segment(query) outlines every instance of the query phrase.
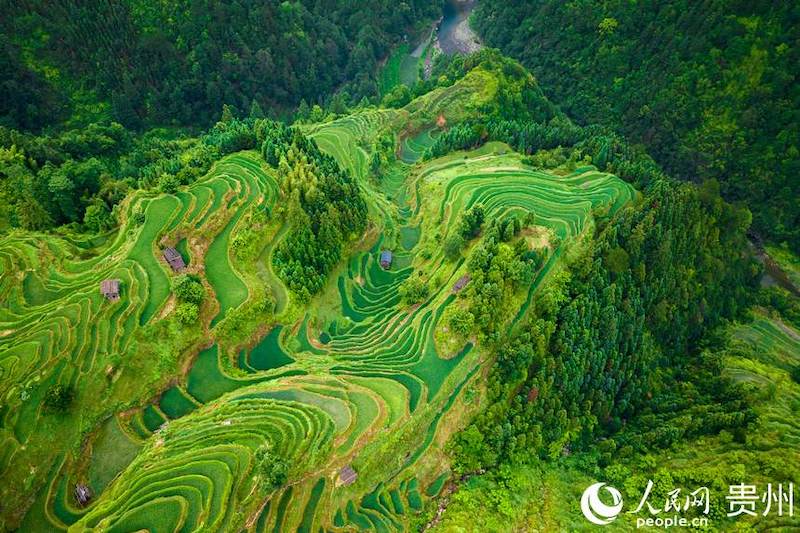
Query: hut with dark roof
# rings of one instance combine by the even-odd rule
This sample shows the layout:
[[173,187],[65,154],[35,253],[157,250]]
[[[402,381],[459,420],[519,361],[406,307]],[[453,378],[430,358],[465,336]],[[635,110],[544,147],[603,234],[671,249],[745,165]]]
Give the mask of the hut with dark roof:
[[381,251],[380,260],[380,265],[383,269],[387,269],[391,267],[392,261],[392,252],[388,250]]
[[77,502],[83,507],[87,505],[91,499],[92,495],[90,490],[87,485],[77,484],[75,488],[74,495]]
[[120,297],[120,279],[106,279],[101,282],[100,287],[100,292],[107,300],[112,301],[118,301]]
[[186,265],[180,253],[175,248],[171,247],[166,247],[163,253],[163,256],[166,262],[169,264],[173,271],[178,272],[184,269]]
[[349,485],[353,483],[357,478],[357,474],[350,464],[341,469],[339,476],[340,480],[343,485]]
[[470,276],[467,274],[465,274],[459,278],[454,285],[452,289],[452,293],[456,293],[463,289],[470,281]]

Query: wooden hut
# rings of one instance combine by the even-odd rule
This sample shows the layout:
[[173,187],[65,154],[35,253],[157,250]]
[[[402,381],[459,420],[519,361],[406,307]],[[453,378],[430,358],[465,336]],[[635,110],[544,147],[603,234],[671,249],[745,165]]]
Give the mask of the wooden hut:
[[470,278],[468,274],[465,274],[459,278],[454,285],[452,289],[452,293],[456,293],[463,289],[469,282]]
[[120,279],[106,279],[101,282],[100,287],[100,292],[107,300],[112,301],[118,301],[120,297]]
[[166,247],[163,253],[163,256],[166,262],[169,264],[173,271],[178,272],[184,269],[186,265],[180,253],[175,248],[171,247]]
[[350,464],[341,469],[339,476],[340,482],[344,485],[349,485],[353,483],[357,478],[357,474]]
[[389,269],[392,263],[392,252],[388,250],[381,251],[380,260],[380,266],[384,269]]
[[76,500],[80,506],[84,507],[88,504],[91,499],[92,495],[90,490],[87,485],[77,484],[75,487],[74,495]]

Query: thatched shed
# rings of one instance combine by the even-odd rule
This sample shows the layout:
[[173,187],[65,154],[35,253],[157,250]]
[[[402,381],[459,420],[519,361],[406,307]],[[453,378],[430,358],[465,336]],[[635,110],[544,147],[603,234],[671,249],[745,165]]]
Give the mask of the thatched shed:
[[343,485],[349,485],[353,483],[357,478],[357,474],[351,465],[347,465],[340,471],[339,478]]
[[176,248],[170,247],[166,247],[163,253],[163,256],[166,262],[169,264],[173,271],[178,272],[184,269],[186,265],[181,255]]
[[100,292],[107,300],[111,301],[115,301],[119,300],[120,296],[120,283],[121,283],[119,279],[106,279],[101,282],[100,287]]

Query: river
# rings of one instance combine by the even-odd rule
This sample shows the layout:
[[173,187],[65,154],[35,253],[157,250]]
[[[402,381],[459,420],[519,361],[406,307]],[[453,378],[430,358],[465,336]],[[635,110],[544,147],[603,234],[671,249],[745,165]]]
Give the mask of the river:
[[443,12],[443,18],[440,24],[437,37],[439,46],[442,52],[448,55],[459,54],[466,54],[476,51],[481,48],[480,41],[475,33],[470,27],[469,18],[477,2],[476,0],[448,0],[445,4]]

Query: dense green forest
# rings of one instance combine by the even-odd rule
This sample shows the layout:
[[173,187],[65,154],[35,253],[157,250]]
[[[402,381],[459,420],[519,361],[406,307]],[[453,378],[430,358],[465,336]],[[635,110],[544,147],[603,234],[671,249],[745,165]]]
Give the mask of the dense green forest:
[[[746,407],[738,403],[726,404],[717,397],[736,398],[734,391],[726,392],[727,385],[696,359],[701,337],[726,318],[734,318],[749,307],[757,277],[744,250],[746,224],[737,223],[735,213],[712,194],[706,195],[691,188],[660,182],[653,186],[644,205],[606,227],[591,249],[570,265],[570,275],[540,300],[535,320],[522,326],[515,336],[498,340],[498,357],[490,393],[499,400],[455,441],[463,469],[471,471],[501,463],[560,457],[564,449],[594,446],[598,436],[613,435],[645,409],[660,416],[639,428],[635,438],[629,424],[620,447],[629,447],[628,454],[668,446],[701,433],[744,428],[749,420]],[[679,399],[674,396],[675,383],[687,380],[687,388]],[[604,445],[610,454],[618,447],[612,437]]]
[[349,101],[377,95],[377,67],[390,51],[421,23],[438,16],[438,3],[418,0],[372,2],[367,10],[355,3],[330,1],[256,2],[251,0],[150,2],[134,0],[115,2],[99,0],[90,2],[25,0],[21,2],[3,1],[0,26],[0,124],[34,131],[60,120],[84,121],[108,117],[132,128],[157,125],[178,125],[204,128],[216,121],[223,103],[233,106],[245,114],[253,107],[277,114],[291,110],[304,100],[310,104],[329,100],[336,91],[338,99]]
[[632,143],[641,143],[670,175],[694,182],[716,179],[726,200],[744,202],[753,213],[753,227],[760,235],[800,251],[800,180],[800,91],[796,65],[800,63],[800,7],[796,2],[698,1],[579,1],[575,2],[487,0],[480,2],[472,21],[486,41],[523,62],[535,75],[546,92],[571,117],[581,124],[604,124],[625,135]]

